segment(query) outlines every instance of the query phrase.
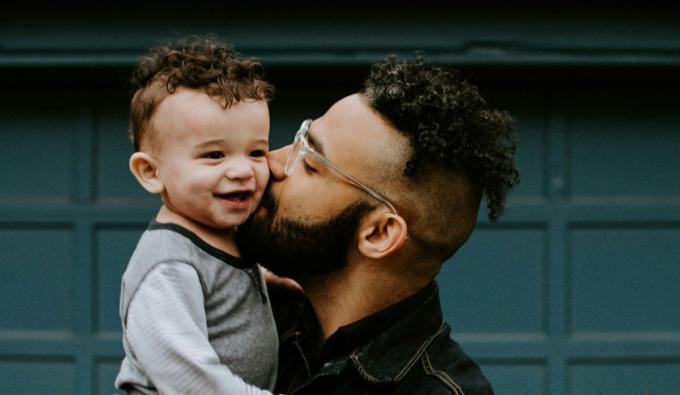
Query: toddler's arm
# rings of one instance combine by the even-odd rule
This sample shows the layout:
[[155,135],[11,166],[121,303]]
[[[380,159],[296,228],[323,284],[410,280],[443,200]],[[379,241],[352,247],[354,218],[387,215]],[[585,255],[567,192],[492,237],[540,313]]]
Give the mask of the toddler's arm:
[[147,276],[139,287],[129,306],[126,318],[127,329],[126,334],[131,351],[145,373],[160,393],[169,394],[183,394],[194,393],[198,394],[271,395],[271,393],[248,384],[221,363],[218,356],[208,341],[206,319],[201,285],[195,269],[186,263],[160,263]]

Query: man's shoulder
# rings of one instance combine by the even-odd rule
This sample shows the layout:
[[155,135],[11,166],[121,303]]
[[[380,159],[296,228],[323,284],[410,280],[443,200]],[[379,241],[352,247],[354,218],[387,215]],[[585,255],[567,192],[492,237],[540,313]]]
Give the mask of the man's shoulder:
[[458,343],[451,339],[447,330],[436,338],[420,355],[417,370],[427,378],[427,388],[422,388],[422,393],[435,394],[467,394],[490,395],[494,393],[490,384],[483,374],[478,364],[468,356]]

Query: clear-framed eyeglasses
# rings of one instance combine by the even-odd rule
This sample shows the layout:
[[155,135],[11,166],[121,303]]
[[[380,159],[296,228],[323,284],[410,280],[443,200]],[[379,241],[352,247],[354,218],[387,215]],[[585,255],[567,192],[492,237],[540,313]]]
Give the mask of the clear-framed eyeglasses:
[[305,155],[312,155],[314,159],[350,183],[364,191],[387,206],[394,214],[398,215],[397,211],[394,206],[390,201],[380,194],[345,172],[311,147],[307,139],[308,130],[312,122],[310,118],[302,122],[302,124],[295,136],[292,147],[288,154],[284,169],[286,176],[290,176],[297,165]]

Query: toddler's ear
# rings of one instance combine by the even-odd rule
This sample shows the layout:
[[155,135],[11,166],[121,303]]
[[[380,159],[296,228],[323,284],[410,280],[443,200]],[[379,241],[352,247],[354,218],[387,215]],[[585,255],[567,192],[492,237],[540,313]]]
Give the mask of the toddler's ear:
[[150,193],[159,194],[165,189],[159,176],[158,171],[157,163],[153,157],[144,152],[135,152],[130,158],[129,164],[130,170],[135,177],[144,189]]

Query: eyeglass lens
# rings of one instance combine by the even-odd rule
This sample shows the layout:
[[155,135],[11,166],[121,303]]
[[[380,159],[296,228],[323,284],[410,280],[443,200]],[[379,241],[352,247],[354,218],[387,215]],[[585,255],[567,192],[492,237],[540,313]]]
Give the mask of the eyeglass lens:
[[287,158],[286,163],[284,170],[287,176],[291,175],[293,170],[297,163],[300,159],[300,155],[303,148],[303,144],[301,136],[302,128],[296,135],[292,146]]

